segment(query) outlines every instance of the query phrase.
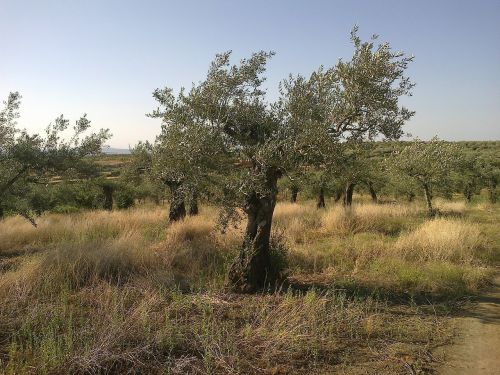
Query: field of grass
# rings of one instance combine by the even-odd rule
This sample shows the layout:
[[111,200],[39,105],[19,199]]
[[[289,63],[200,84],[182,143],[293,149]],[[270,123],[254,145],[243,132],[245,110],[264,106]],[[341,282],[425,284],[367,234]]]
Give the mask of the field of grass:
[[275,212],[273,244],[287,250],[286,277],[281,287],[255,295],[233,294],[226,286],[227,270],[241,243],[242,228],[231,228],[224,233],[217,229],[217,210],[211,207],[202,207],[201,214],[170,225],[166,223],[167,212],[165,207],[142,207],[116,212],[93,211],[70,214],[48,214],[39,219],[37,229],[17,216],[0,221],[0,373],[11,374],[354,374],[408,374],[431,373],[436,360],[431,353],[433,348],[449,341],[453,334],[450,311],[487,284],[500,253],[497,226],[500,219],[500,208],[482,203],[467,205],[459,201],[437,201],[441,216],[429,220],[421,203],[401,205],[363,203],[359,200],[349,211],[329,203],[327,210],[316,210],[312,201],[295,204],[279,203]]

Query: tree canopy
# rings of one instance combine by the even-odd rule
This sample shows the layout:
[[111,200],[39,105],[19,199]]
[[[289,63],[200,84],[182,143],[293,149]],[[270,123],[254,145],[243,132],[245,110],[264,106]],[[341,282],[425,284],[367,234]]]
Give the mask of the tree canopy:
[[443,141],[435,137],[428,142],[417,139],[403,147],[401,151],[396,152],[393,158],[390,159],[389,167],[398,173],[414,180],[420,187],[423,191],[427,203],[429,214],[433,214],[434,210],[432,206],[433,190],[441,188],[446,188],[450,186],[450,176],[459,163],[460,154],[460,148],[455,144]]
[[[369,42],[362,42],[355,27],[351,34],[354,51],[352,60],[340,61],[329,68],[320,67],[307,78],[300,76],[291,76],[280,84],[280,98],[269,104],[263,85],[267,62],[273,56],[273,52],[257,52],[235,64],[231,64],[231,52],[220,53],[211,64],[205,80],[193,84],[190,90],[182,89],[176,97],[171,88],[155,89],[154,96],[161,106],[151,114],[163,120],[162,132],[155,146],[159,156],[158,173],[175,177],[176,181],[188,184],[198,179],[198,170],[214,172],[219,177],[225,210],[230,213],[240,207],[247,216],[246,232],[240,255],[233,265],[230,276],[233,285],[243,290],[252,290],[263,286],[266,280],[273,279],[269,243],[273,213],[276,202],[278,178],[296,172],[303,166],[320,166],[334,163],[343,142],[354,142],[379,136],[398,138],[402,133],[401,127],[414,113],[399,105],[399,97],[410,94],[413,85],[403,73],[413,59],[400,52],[393,52],[387,43],[375,45],[376,35]],[[225,162],[213,163],[213,155],[222,155]],[[179,148],[186,147],[185,152],[176,153]]]
[[100,153],[104,142],[110,137],[108,130],[101,129],[98,133],[86,134],[90,127],[90,122],[85,115],[75,122],[70,137],[63,137],[63,133],[69,128],[70,124],[62,115],[56,118],[54,122],[48,125],[44,135],[30,134],[26,131],[18,129],[16,120],[19,116],[21,96],[18,92],[12,92],[4,103],[4,108],[0,112],[0,212],[11,211],[19,214],[29,219],[34,223],[33,216],[33,210],[27,197],[30,190],[35,184],[47,184],[53,176],[69,173],[85,167],[86,157]]

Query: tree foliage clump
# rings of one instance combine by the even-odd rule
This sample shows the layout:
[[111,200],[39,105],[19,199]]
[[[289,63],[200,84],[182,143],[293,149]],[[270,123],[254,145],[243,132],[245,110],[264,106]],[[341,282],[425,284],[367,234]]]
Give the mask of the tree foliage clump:
[[426,202],[429,214],[432,215],[435,213],[432,203],[433,194],[435,190],[448,190],[452,184],[451,179],[452,173],[460,163],[459,159],[461,155],[460,147],[455,144],[443,141],[435,137],[428,142],[417,139],[404,146],[401,151],[397,151],[390,160],[389,167],[401,175],[411,179],[422,189]]
[[110,136],[108,130],[101,129],[98,133],[85,134],[90,127],[90,122],[85,115],[75,122],[70,137],[63,137],[63,133],[69,128],[69,121],[61,115],[47,127],[44,135],[35,134],[31,135],[24,130],[18,129],[16,120],[19,116],[19,110],[21,97],[18,92],[12,92],[4,103],[4,109],[0,111],[0,213],[11,212],[19,214],[27,218],[34,223],[34,213],[31,201],[27,199],[32,188],[38,184],[48,184],[51,178],[57,175],[63,176],[84,167],[88,163],[87,156],[99,154],[104,143]]
[[489,194],[489,199],[492,204],[497,203],[497,188],[500,181],[500,161],[497,157],[497,159],[481,157],[477,161],[477,167],[481,178],[483,182],[487,187]]

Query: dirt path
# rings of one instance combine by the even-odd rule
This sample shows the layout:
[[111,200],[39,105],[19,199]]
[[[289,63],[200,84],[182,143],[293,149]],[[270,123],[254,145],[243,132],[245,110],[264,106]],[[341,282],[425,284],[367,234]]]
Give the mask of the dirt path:
[[496,276],[493,282],[493,286],[490,292],[479,298],[478,304],[470,313],[463,317],[458,318],[457,326],[461,333],[455,345],[441,349],[441,353],[444,353],[444,364],[438,373],[440,375],[496,375],[500,374],[500,272],[497,272]]

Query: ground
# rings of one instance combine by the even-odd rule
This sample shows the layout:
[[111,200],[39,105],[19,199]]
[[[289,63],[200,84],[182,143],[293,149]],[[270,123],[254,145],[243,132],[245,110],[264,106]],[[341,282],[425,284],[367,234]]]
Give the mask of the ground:
[[437,354],[443,357],[443,364],[439,371],[439,375],[474,375],[478,374],[487,375],[497,375],[500,368],[500,357],[498,351],[500,347],[500,270],[497,270],[492,286],[487,292],[476,298],[476,303],[461,312],[463,316],[457,316],[454,323],[458,334],[454,345],[447,347],[442,347],[436,350]]
[[316,210],[313,202],[279,203],[276,209],[273,236],[273,254],[285,267],[282,282],[259,294],[243,295],[232,293],[227,286],[227,270],[242,241],[242,224],[220,231],[216,208],[204,205],[199,216],[186,218],[182,223],[167,224],[167,207],[144,206],[117,212],[87,211],[71,214],[48,214],[38,219],[38,229],[17,216],[0,221],[0,373],[11,374],[239,374],[431,374],[463,366],[452,358],[470,363],[482,361],[474,343],[486,341],[494,348],[494,317],[486,325],[487,308],[494,312],[498,295],[483,295],[491,284],[499,256],[499,208],[480,201],[467,205],[458,197],[451,201],[436,201],[441,216],[430,220],[426,215],[423,203],[373,204],[357,196],[356,205],[348,211],[328,201],[326,210]]

